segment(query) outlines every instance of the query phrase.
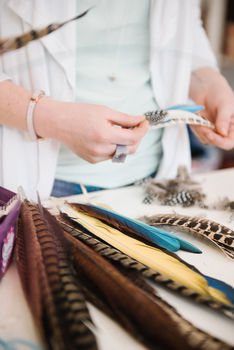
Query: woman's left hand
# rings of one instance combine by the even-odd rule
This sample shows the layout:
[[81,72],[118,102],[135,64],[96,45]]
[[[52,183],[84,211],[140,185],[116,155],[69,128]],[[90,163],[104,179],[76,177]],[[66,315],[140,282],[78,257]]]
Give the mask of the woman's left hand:
[[192,73],[190,88],[190,96],[198,105],[204,105],[205,109],[199,113],[214,123],[215,129],[213,130],[209,128],[200,126],[193,126],[192,129],[202,143],[213,145],[221,148],[225,150],[231,150],[234,146],[234,93],[224,77],[219,73],[213,69],[208,67],[204,67],[199,69]]

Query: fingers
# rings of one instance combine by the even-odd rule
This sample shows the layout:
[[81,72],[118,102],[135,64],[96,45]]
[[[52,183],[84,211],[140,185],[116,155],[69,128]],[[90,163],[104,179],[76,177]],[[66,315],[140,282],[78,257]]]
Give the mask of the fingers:
[[224,105],[223,107],[221,104],[217,112],[217,117],[215,122],[215,126],[218,133],[223,136],[227,136],[229,131],[229,127],[231,122],[233,110],[233,106],[229,105]]
[[205,127],[195,126],[191,127],[193,131],[202,143],[211,145],[216,146],[225,150],[231,150],[234,146],[234,121],[230,122],[229,126],[228,135],[225,137],[210,129]]
[[112,128],[111,138],[111,142],[115,144],[121,144],[129,146],[133,146],[138,143],[140,142],[140,141],[147,132],[148,130],[149,124],[147,120],[144,120],[138,124],[138,126],[132,129],[119,128],[115,127]]
[[121,126],[125,128],[135,127],[136,126],[140,123],[145,120],[145,116],[133,116],[121,113],[122,112],[112,111],[109,115],[108,113],[108,118],[113,124]]
[[129,130],[130,129],[118,128],[113,126],[110,135],[109,141],[101,142],[96,142],[91,145],[87,153],[82,156],[85,160],[91,163],[95,163],[110,159],[112,158],[116,150],[117,145],[124,145],[128,146],[128,153],[131,154],[135,153],[143,137],[146,133],[148,129],[148,121],[145,120],[139,124],[136,128]]

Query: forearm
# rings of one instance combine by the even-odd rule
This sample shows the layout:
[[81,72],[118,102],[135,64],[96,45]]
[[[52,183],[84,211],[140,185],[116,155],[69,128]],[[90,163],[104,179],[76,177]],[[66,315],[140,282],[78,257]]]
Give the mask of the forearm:
[[21,87],[16,85],[9,81],[4,81],[0,83],[0,124],[15,128],[26,131],[27,129],[27,120],[26,122],[27,109],[30,99],[31,95],[30,91],[26,90]]
[[[32,96],[32,92],[17,85],[9,81],[4,81],[0,83],[0,124],[3,125],[18,129],[23,131],[27,131],[27,111],[31,96]],[[57,102],[51,100],[47,97],[43,97],[43,99],[39,100],[36,105],[34,109],[34,125],[36,133],[40,136],[45,137],[55,137],[56,133],[55,129],[56,125],[53,123],[54,113],[52,113],[53,109],[53,105]]]
[[[90,104],[58,101],[49,98],[45,96],[38,100],[33,111],[33,123],[35,132],[38,136],[49,139],[55,139],[64,144],[80,157],[92,163],[94,163],[111,158],[115,151],[117,143],[129,146],[129,153],[135,152],[141,140],[148,130],[148,123],[143,116],[130,116],[120,112],[112,110],[108,107]],[[23,131],[27,131],[27,112],[32,92],[16,85],[8,81],[5,81],[0,84],[0,124],[15,128]],[[123,128],[115,128],[116,124]]]

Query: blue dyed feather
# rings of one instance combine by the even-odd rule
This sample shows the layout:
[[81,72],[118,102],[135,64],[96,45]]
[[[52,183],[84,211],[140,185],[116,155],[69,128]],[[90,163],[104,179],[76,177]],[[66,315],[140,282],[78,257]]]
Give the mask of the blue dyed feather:
[[198,112],[202,110],[204,110],[205,107],[200,105],[177,105],[167,108],[167,110],[182,110],[194,113]]
[[74,203],[75,207],[79,210],[88,214],[96,217],[114,226],[118,229],[137,234],[148,240],[153,243],[157,244],[157,245],[170,251],[175,252],[180,249],[188,251],[195,253],[202,253],[201,250],[196,247],[190,243],[167,232],[161,229],[154,227],[133,219],[124,216],[102,207],[97,206],[78,203]]

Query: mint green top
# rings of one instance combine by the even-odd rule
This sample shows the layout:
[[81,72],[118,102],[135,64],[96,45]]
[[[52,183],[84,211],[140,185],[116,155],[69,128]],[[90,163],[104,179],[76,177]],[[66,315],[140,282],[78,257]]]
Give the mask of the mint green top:
[[[140,115],[146,112],[157,108],[157,104],[154,98],[151,84],[149,66],[149,24],[150,0],[96,0],[91,3],[95,5],[86,16],[77,22],[77,59],[76,82],[76,101],[81,102],[104,105],[116,110],[133,115]],[[145,177],[156,171],[162,154],[161,142],[162,130],[149,131],[142,141],[135,154],[127,156],[125,163],[114,163],[110,160],[95,164],[91,164],[77,156],[65,147],[61,146],[56,174],[56,178],[61,180],[108,188],[123,186]],[[87,8],[90,2],[86,0],[78,0],[77,5],[77,14]],[[111,80],[114,75],[115,79]]]

